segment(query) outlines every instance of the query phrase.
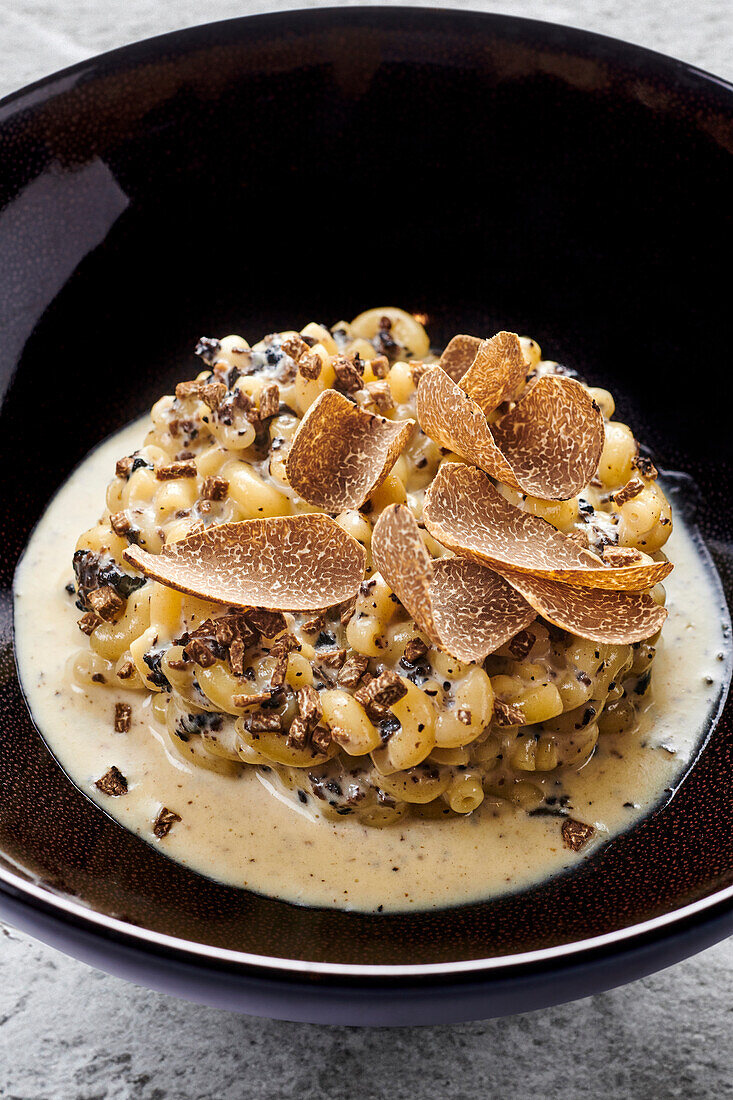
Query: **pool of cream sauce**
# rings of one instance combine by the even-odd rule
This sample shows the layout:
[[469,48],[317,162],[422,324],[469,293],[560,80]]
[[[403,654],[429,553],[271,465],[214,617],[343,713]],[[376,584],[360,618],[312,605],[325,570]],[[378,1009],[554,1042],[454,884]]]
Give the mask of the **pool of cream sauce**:
[[[650,699],[634,734],[601,737],[597,752],[581,771],[528,776],[552,794],[569,795],[572,816],[596,826],[594,842],[578,854],[563,847],[560,818],[529,815],[504,803],[487,801],[468,817],[426,821],[408,819],[384,829],[368,828],[349,818],[333,823],[280,788],[274,778],[244,767],[238,777],[224,776],[187,763],[177,755],[168,735],[155,724],[148,695],[95,685],[79,687],[68,676],[69,657],[86,644],[76,624],[79,613],[64,586],[71,580],[71,559],[78,536],[96,521],[117,458],[141,446],[148,419],[129,426],[96,449],[61,488],[34,532],[15,578],[16,653],[23,687],[34,720],[56,758],[74,782],[116,820],[184,865],[217,880],[299,904],[371,911],[416,910],[470,902],[529,887],[590,857],[602,842],[630,826],[671,795],[696,752],[729,674],[729,619],[716,573],[697,539],[678,520],[667,548],[676,568],[666,583],[669,613],[654,666]],[[114,798],[99,793],[93,783],[113,764],[128,778],[129,794]],[[162,804],[183,818],[162,841],[154,838],[151,826]],[[133,703],[132,729],[126,735],[113,733],[114,703],[119,699]]]

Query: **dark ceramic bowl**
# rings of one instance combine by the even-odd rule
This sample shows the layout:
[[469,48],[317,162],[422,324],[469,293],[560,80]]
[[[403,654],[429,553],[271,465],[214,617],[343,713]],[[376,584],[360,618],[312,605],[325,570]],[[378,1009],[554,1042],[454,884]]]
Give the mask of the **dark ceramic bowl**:
[[219,23],[144,42],[78,65],[12,96],[0,106],[1,466],[4,471],[0,768],[0,915],[64,950],[138,982],[243,1011],[303,1020],[380,1023],[444,1022],[539,1007],[627,981],[700,949],[733,930],[733,763],[729,706],[676,798],[572,874],[491,903],[406,916],[372,916],[302,908],[214,884],[174,864],[116,824],[75,789],[51,757],[25,709],[14,668],[10,590],[16,560],[52,493],[89,449],[168,391],[201,332],[261,333],[318,318],[330,321],[382,300],[427,312],[437,341],[457,331],[529,330],[557,358],[621,395],[621,410],[663,465],[690,473],[699,487],[699,521],[726,584],[731,586],[730,374],[727,343],[733,178],[733,88],[677,61],[589,33],[510,18],[426,9],[355,8],[286,13]]

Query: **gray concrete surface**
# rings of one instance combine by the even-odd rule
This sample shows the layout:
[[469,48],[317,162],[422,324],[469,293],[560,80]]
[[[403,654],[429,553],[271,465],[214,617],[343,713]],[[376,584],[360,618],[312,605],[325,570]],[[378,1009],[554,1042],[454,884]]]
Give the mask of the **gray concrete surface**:
[[[315,1027],[234,1016],[155,994],[92,970],[10,929],[0,936],[0,1097],[16,1100],[230,1100],[240,1097],[393,1100],[559,1097],[569,1100],[647,1100],[733,1097],[733,940],[673,968],[624,988],[571,1005],[503,1020],[439,1028],[387,1030]],[[0,0],[0,95],[96,52],[173,28],[254,11],[293,7],[293,3],[254,4],[237,0]],[[610,34],[670,53],[733,80],[733,3],[729,0],[507,0],[489,5],[492,10],[554,20]],[[470,1],[458,6],[481,8]]]

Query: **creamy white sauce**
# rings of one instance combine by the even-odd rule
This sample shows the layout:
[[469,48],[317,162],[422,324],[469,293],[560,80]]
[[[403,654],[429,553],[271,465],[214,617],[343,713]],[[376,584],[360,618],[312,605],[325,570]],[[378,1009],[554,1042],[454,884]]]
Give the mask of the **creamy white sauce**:
[[[80,466],[55,497],[32,536],[15,578],[16,650],[22,685],[36,724],[64,770],[83,791],[126,827],[188,867],[217,880],[301,904],[368,910],[407,910],[467,903],[530,886],[589,857],[602,841],[625,829],[671,795],[700,744],[729,677],[729,621],[718,579],[704,551],[678,518],[666,549],[676,567],[667,582],[669,616],[653,667],[651,700],[635,733],[616,736],[602,735],[596,753],[581,772],[527,776],[553,794],[560,788],[570,796],[573,816],[597,827],[595,843],[576,855],[562,845],[559,818],[535,816],[488,798],[471,816],[433,821],[405,820],[383,830],[367,827],[348,817],[334,824],[286,794],[274,778],[245,767],[235,779],[184,762],[153,718],[148,694],[94,685],[85,690],[70,681],[69,659],[87,644],[75,624],[79,614],[65,588],[71,577],[71,559],[78,536],[96,520],[117,458],[140,447],[149,422],[146,417],[103,444]],[[103,796],[93,784],[113,764],[129,781],[127,796]],[[182,817],[163,841],[154,840],[151,826],[162,804]],[[120,699],[133,704],[132,728],[128,734],[113,733],[114,703]]]

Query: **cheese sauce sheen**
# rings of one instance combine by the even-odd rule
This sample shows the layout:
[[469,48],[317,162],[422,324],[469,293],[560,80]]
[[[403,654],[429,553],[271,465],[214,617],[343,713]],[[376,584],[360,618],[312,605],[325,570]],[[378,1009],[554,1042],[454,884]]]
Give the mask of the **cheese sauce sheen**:
[[[225,883],[300,904],[370,911],[405,911],[462,904],[529,887],[590,857],[602,842],[630,826],[670,796],[696,752],[729,677],[729,620],[717,574],[700,544],[679,519],[665,549],[676,567],[665,583],[669,613],[654,662],[649,700],[634,733],[601,736],[592,759],[580,770],[531,776],[548,796],[566,795],[573,816],[596,827],[595,840],[578,854],[563,846],[560,817],[534,815],[489,797],[473,814],[439,820],[406,819],[386,828],[367,827],[352,819],[331,822],[284,790],[274,774],[243,767],[235,778],[184,762],[152,714],[150,693],[121,692],[103,685],[80,686],[73,682],[68,667],[81,648],[74,598],[66,592],[77,535],[95,521],[116,458],[140,447],[148,426],[147,416],[106,441],[85,460],[55,497],[35,531],[17,571],[15,586],[16,651],[21,681],[34,721],[60,764],[75,783],[124,826],[195,871]],[[128,794],[118,797],[102,795],[93,784],[114,764],[128,780]],[[161,841],[154,838],[151,825],[162,805],[183,818]],[[114,709],[117,701],[132,703],[132,723],[128,733],[114,733]]]

